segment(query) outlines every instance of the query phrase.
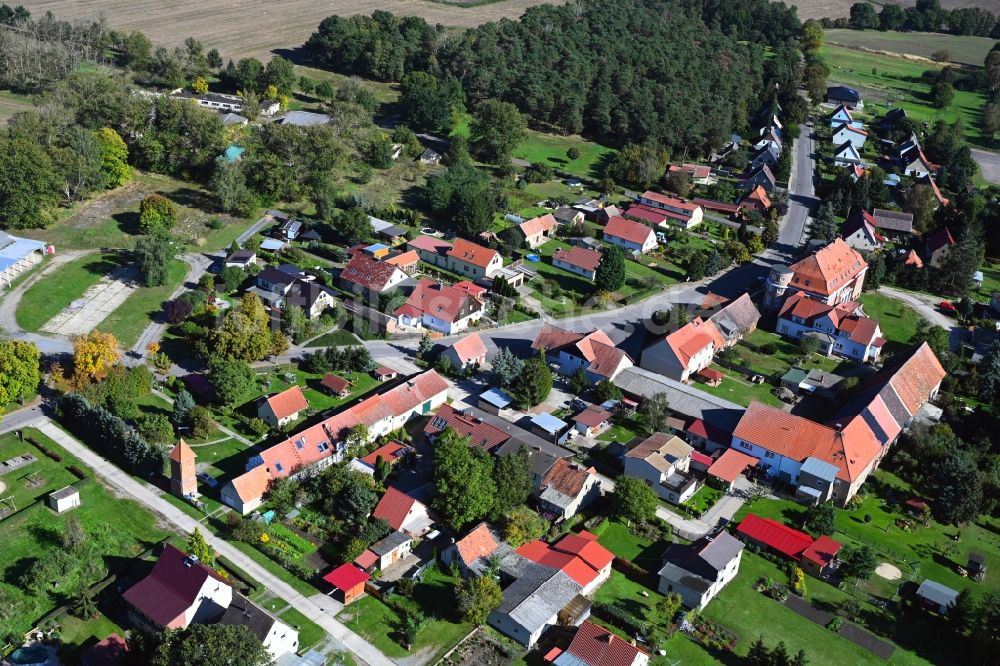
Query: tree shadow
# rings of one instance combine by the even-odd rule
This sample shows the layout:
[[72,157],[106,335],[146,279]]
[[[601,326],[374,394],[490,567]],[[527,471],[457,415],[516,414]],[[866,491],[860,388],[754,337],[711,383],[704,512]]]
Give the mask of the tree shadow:
[[48,545],[62,549],[62,537],[61,532],[52,526],[30,525],[28,531],[32,538],[40,545]]
[[213,197],[204,192],[194,188],[188,187],[184,187],[168,192],[158,192],[163,196],[182,206],[199,210],[206,213],[216,214],[221,212],[218,208],[217,203]]
[[124,211],[113,214],[111,217],[117,224],[120,231],[130,235],[138,235],[142,233],[139,227],[139,213],[134,211]]
[[593,162],[590,167],[587,175],[595,179],[604,179],[608,166],[613,159],[616,153],[612,152],[607,152],[598,159]]

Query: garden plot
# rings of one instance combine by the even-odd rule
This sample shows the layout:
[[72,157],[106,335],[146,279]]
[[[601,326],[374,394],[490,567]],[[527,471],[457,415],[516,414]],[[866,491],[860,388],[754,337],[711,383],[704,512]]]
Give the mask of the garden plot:
[[138,271],[133,267],[123,267],[102,278],[85,292],[82,297],[74,301],[45,324],[41,330],[45,332],[63,335],[80,335],[89,333],[114,311],[135,291],[141,286],[137,283]]

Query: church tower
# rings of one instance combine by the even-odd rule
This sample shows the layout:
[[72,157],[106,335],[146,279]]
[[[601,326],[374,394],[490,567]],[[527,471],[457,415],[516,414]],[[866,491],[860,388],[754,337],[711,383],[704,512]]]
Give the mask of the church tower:
[[175,447],[170,451],[169,456],[171,464],[170,487],[172,493],[181,497],[192,496],[197,496],[196,464],[195,463],[196,455],[183,439],[180,439]]

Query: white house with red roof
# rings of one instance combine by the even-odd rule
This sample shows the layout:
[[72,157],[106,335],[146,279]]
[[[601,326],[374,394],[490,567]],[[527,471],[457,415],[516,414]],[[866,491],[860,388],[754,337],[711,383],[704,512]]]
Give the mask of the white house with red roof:
[[657,248],[657,241],[653,228],[638,222],[619,217],[611,217],[604,229],[604,240],[609,243],[620,247],[632,253],[644,253]]
[[630,357],[623,351],[617,348],[607,334],[598,329],[586,334],[576,333],[551,324],[544,324],[531,345],[534,350],[544,350],[548,358],[559,365],[559,373],[565,376],[571,375],[581,366],[593,382],[613,379],[623,370],[634,365]]
[[561,248],[555,251],[551,257],[553,265],[586,278],[593,281],[596,275],[596,271],[602,256],[601,252],[587,248],[576,246],[568,248]]
[[451,242],[434,236],[423,235],[416,237],[413,241],[408,241],[407,246],[409,250],[417,252],[419,259],[432,265],[447,269],[448,265],[448,253],[453,247]]
[[377,300],[378,294],[384,293],[401,285],[408,277],[406,273],[395,265],[372,258],[362,252],[358,252],[347,262],[340,275],[340,282],[342,287],[354,294],[363,296],[369,300]]
[[233,599],[233,587],[213,569],[167,543],[149,575],[125,591],[123,597],[128,605],[128,615],[133,624],[148,632],[156,633],[163,629],[183,629],[194,623],[205,623],[220,618]]
[[477,323],[485,313],[485,305],[480,299],[473,295],[472,290],[455,285],[447,285],[428,279],[423,279],[418,282],[416,287],[403,305],[396,309],[393,313],[402,328],[427,329],[451,335],[458,333]]
[[503,258],[497,251],[460,238],[458,238],[446,253],[448,270],[468,278],[473,281],[483,278],[490,278],[503,267]]
[[441,352],[441,357],[449,359],[453,367],[460,370],[484,365],[486,361],[487,349],[481,337],[477,332],[461,338]]
[[663,211],[670,214],[669,219],[670,223],[683,228],[692,228],[703,221],[703,210],[699,205],[679,198],[652,191],[647,191],[638,197],[638,203],[647,207]]
[[280,427],[297,420],[302,412],[308,409],[309,405],[300,387],[296,385],[281,392],[268,397],[262,400],[257,411],[258,417],[273,427]]
[[367,425],[370,442],[402,427],[408,420],[419,415],[429,415],[447,400],[449,383],[434,370],[428,370],[382,393],[372,395],[262,451],[248,460],[245,473],[230,480],[221,488],[221,498],[224,503],[245,515],[261,505],[263,496],[272,478],[294,477],[308,469],[316,470],[343,460],[347,449],[345,439],[350,429],[359,424]]
[[559,224],[555,217],[550,213],[525,221],[517,226],[518,232],[526,244],[533,249],[539,247],[550,239],[558,228]]
[[724,341],[712,322],[697,317],[679,329],[665,336],[643,351],[640,362],[640,367],[681,382],[687,382],[694,375],[711,365],[715,352],[724,346]]
[[832,141],[835,146],[842,146],[846,141],[860,151],[863,147],[868,137],[868,132],[862,128],[856,127],[850,124],[844,123],[832,130]]
[[709,166],[686,163],[679,165],[670,165],[668,169],[668,173],[684,173],[689,175],[693,184],[706,185],[712,185],[716,180],[712,172],[712,168]]
[[463,537],[457,540],[441,552],[441,560],[445,565],[457,564],[464,576],[481,575],[489,568],[491,559],[495,556],[499,558],[510,553],[512,549],[502,539],[498,532],[488,524],[484,522],[478,525]]
[[564,650],[553,648],[546,654],[545,659],[556,666],[646,666],[649,662],[650,656],[646,651],[621,638],[600,625],[585,621],[577,630],[569,646]]
[[839,237],[811,255],[789,266],[777,265],[773,267],[766,283],[764,306],[777,311],[786,298],[794,293],[801,292],[812,299],[831,305],[848,301],[857,301],[861,293],[868,266],[862,255]]
[[829,305],[811,299],[798,292],[787,299],[780,310],[776,330],[781,335],[797,340],[806,335],[820,341],[820,349],[824,354],[842,356],[861,363],[876,362],[887,339],[883,337],[878,321],[868,318],[859,303],[852,301]]
[[372,518],[380,518],[386,520],[391,529],[404,532],[413,537],[418,537],[428,532],[432,524],[428,514],[426,505],[394,487],[389,486],[372,513]]

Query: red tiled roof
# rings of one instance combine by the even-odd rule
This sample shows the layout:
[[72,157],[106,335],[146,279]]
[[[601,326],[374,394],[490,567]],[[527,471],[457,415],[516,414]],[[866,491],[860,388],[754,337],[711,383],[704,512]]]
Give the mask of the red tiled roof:
[[231,483],[238,496],[245,502],[261,497],[266,491],[270,482],[270,477],[264,465],[259,465],[232,479]]
[[531,347],[534,350],[544,349],[548,352],[555,352],[570,344],[574,343],[583,338],[582,334],[561,328],[552,324],[545,323],[533,341]]
[[464,563],[468,566],[474,563],[477,559],[490,557],[497,549],[499,545],[488,525],[485,523],[481,523],[461,539],[456,542],[456,547]]
[[707,323],[698,317],[674,332],[667,335],[665,339],[666,343],[683,367],[687,367],[692,357],[715,343],[715,339],[707,329],[712,327],[712,323]]
[[402,268],[403,267],[410,267],[416,265],[419,260],[419,256],[417,252],[413,250],[410,250],[388,258],[384,260],[384,263]]
[[551,546],[540,540],[534,540],[523,545],[515,550],[519,555],[537,563],[562,571],[579,584],[585,586],[595,580],[603,569],[609,566],[614,558],[613,554],[598,543],[595,536],[585,532],[578,535],[569,535],[557,543]]
[[769,209],[772,205],[770,198],[765,189],[761,185],[757,185],[744,196],[743,201],[758,201],[765,209]]
[[911,249],[909,253],[904,261],[904,264],[910,266],[914,266],[919,269],[919,268],[923,268],[923,262],[916,252],[916,251]]
[[606,422],[612,416],[610,412],[595,406],[590,406],[572,418],[574,422],[580,423],[590,428],[594,428],[599,426]]
[[721,382],[725,377],[724,373],[714,369],[706,367],[699,370],[697,374],[712,382]]
[[396,310],[394,314],[407,314],[411,316],[426,314],[447,322],[455,322],[463,313],[467,314],[484,309],[482,302],[470,295],[468,291],[449,285],[441,284],[429,279],[423,279],[409,296],[405,304]]
[[619,637],[605,628],[586,620],[578,629],[572,641],[566,651],[588,666],[630,666],[639,654],[646,654],[642,650]]
[[836,556],[842,548],[842,544],[823,534],[802,553],[802,557],[811,561],[822,567],[827,566]]
[[862,419],[854,419],[840,430],[810,420],[755,401],[749,405],[733,433],[738,438],[797,461],[813,456],[839,467],[838,478],[850,481],[857,479],[881,452],[881,445]]
[[737,528],[738,534],[746,536],[755,541],[766,545],[771,549],[798,561],[804,551],[812,544],[813,540],[808,534],[795,530],[773,520],[760,517],[751,513],[746,516]]
[[189,608],[197,602],[203,585],[208,578],[213,578],[224,584],[230,584],[211,568],[199,562],[186,562],[187,554],[167,543],[149,575],[127,590],[123,596],[128,602],[161,627],[183,628],[183,624],[176,623]]
[[396,266],[389,263],[379,261],[359,252],[350,259],[343,269],[340,276],[343,280],[357,285],[365,289],[376,291],[382,291],[389,283],[394,274],[399,270]]
[[452,286],[473,296],[478,298],[487,292],[487,289],[479,286],[467,280],[463,280],[455,283]]
[[367,573],[350,563],[344,563],[323,576],[323,580],[327,582],[339,590],[347,592],[352,590],[368,581],[371,577]]
[[129,649],[125,639],[116,633],[112,633],[81,653],[79,658],[81,666],[118,666],[123,663]]
[[915,415],[947,374],[926,341],[896,370],[889,382],[902,402],[911,415]]
[[596,535],[585,530],[575,534],[569,534],[555,544],[553,548],[558,551],[574,555],[582,559],[592,568],[600,570],[611,564],[614,558],[613,553],[599,543]]
[[519,229],[525,238],[529,238],[540,233],[546,233],[558,227],[558,223],[552,214],[545,214],[545,215],[528,220],[519,225]]
[[197,456],[187,443],[181,438],[175,446],[171,450],[169,454],[169,460],[180,463],[188,462],[194,460]]
[[711,464],[707,473],[731,484],[749,466],[755,466],[759,463],[758,459],[730,448],[725,450],[718,460]]
[[707,210],[713,210],[730,214],[737,213],[743,206],[739,203],[733,204],[702,198],[693,198],[692,203],[696,204]]
[[391,464],[393,464],[410,450],[407,446],[397,441],[392,441],[383,445],[359,460],[373,467],[374,467],[379,457]]
[[711,166],[706,166],[686,163],[681,165],[670,165],[668,169],[669,172],[681,172],[690,174],[692,177],[701,179],[710,176],[711,172]]
[[451,249],[447,253],[448,256],[475,266],[486,268],[494,258],[498,255],[497,251],[471,242],[464,239],[458,238]]
[[[688,211],[693,213],[698,207],[696,204],[687,202],[678,198],[647,190],[640,198],[656,202],[661,205]],[[710,168],[706,167],[701,168],[706,169],[710,172]],[[690,167],[695,165],[686,165]],[[671,170],[675,169],[673,166]]]
[[868,266],[861,254],[849,246],[841,238],[836,238],[833,242],[819,250],[814,254],[794,264],[790,268],[794,274],[791,283],[794,287],[825,295],[831,295],[845,284],[859,275]]
[[379,561],[379,556],[369,549],[367,549],[354,560],[353,564],[362,569],[367,569]]
[[374,372],[375,375],[380,376],[393,376],[398,374],[398,371],[388,367],[384,366],[379,366]]
[[267,398],[266,401],[276,418],[280,420],[301,411],[307,409],[309,405],[300,387],[296,385]]
[[654,232],[652,228],[637,222],[632,221],[621,217],[611,217],[604,229],[604,235],[619,238],[625,241],[640,245],[645,244],[649,238]]
[[642,204],[633,204],[623,212],[623,216],[629,218],[646,221],[655,226],[658,226],[666,222],[670,217],[667,211]]
[[372,518],[381,518],[387,521],[393,530],[400,530],[407,515],[413,506],[421,503],[414,498],[390,486],[385,493],[372,513]]
[[457,340],[451,346],[455,351],[460,361],[464,364],[470,361],[480,359],[484,359],[487,353],[487,349],[482,339],[478,333],[473,333]]
[[574,246],[567,249],[561,248],[555,251],[552,256],[553,261],[557,260],[559,261],[586,271],[596,271],[602,257],[602,253],[590,249],[577,246]]
[[449,427],[462,436],[470,438],[470,445],[475,446],[491,451],[500,446],[511,438],[510,433],[500,429],[470,414],[465,414],[444,403],[424,428],[425,435],[432,436],[437,434]]
[[697,451],[693,451],[691,454],[691,458],[692,462],[696,462],[702,465],[709,466],[713,465],[713,459],[709,456],[701,452]]
[[427,252],[439,254],[444,254],[452,248],[452,244],[445,240],[433,236],[421,235],[406,244],[413,249],[423,250]]
[[339,394],[349,389],[351,382],[343,378],[331,373],[327,373],[324,377],[320,384],[325,388],[326,388],[337,394]]

